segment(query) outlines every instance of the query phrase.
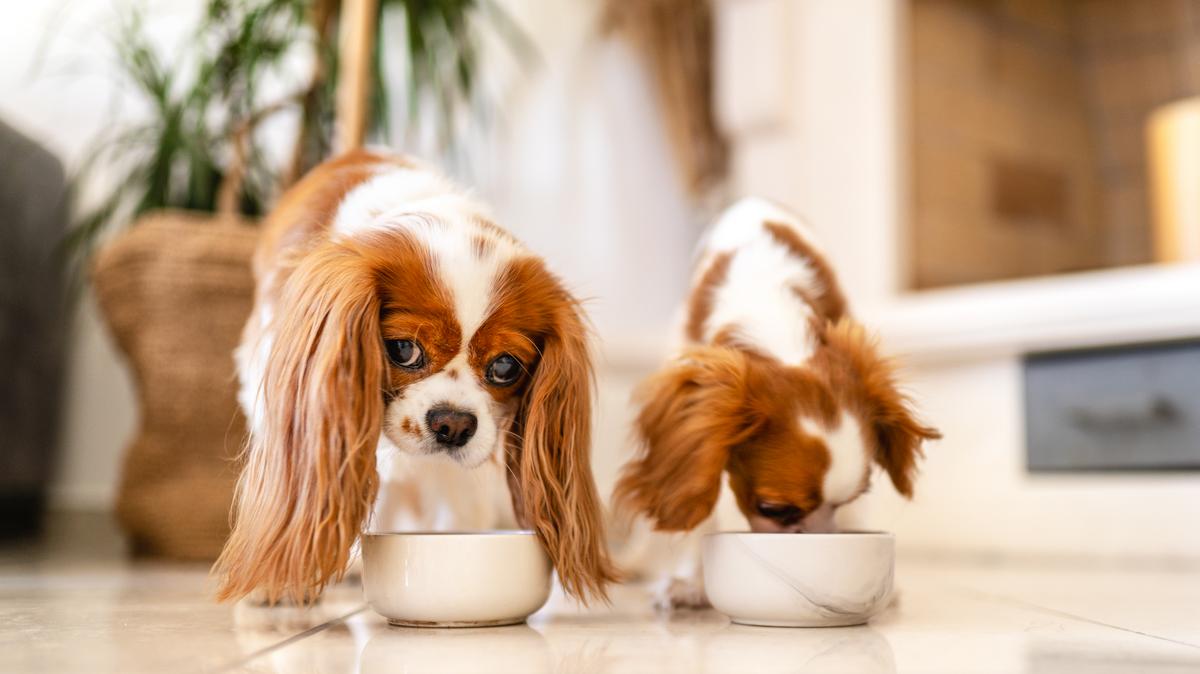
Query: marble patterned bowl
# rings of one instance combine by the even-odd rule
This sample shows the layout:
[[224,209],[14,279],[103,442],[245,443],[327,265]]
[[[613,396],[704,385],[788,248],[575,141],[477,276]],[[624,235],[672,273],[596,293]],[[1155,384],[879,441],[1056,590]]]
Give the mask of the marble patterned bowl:
[[544,605],[550,595],[552,564],[535,535],[527,531],[475,532],[365,533],[362,544],[364,593],[370,606],[394,625],[429,627],[475,627],[517,624]]
[[752,625],[805,627],[862,625],[886,606],[892,590],[894,569],[894,536],[887,533],[784,534],[727,532],[707,535],[703,542],[703,570],[706,593],[714,608],[728,615],[734,622]]

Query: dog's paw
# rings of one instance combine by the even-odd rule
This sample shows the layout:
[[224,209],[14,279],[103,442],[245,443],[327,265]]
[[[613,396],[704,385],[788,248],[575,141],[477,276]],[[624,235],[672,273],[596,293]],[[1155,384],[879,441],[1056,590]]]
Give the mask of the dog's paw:
[[235,625],[248,631],[289,632],[306,629],[334,617],[329,613],[339,608],[324,606],[319,595],[312,603],[305,605],[296,603],[292,598],[286,597],[270,603],[265,592],[257,590],[234,603],[233,609],[233,620]]
[[256,609],[280,607],[287,608],[304,608],[313,606],[321,602],[322,594],[317,594],[307,601],[298,603],[293,597],[286,595],[278,598],[274,601],[270,600],[265,590],[255,589],[238,601],[238,605]]
[[239,601],[240,605],[251,608],[267,608],[279,603],[284,603],[291,604],[290,600],[285,599],[278,602],[271,602],[266,591],[259,589],[255,589]]
[[655,608],[661,611],[692,610],[705,609],[711,606],[704,591],[702,580],[698,578],[685,578],[673,577],[666,580],[656,589],[654,602]]

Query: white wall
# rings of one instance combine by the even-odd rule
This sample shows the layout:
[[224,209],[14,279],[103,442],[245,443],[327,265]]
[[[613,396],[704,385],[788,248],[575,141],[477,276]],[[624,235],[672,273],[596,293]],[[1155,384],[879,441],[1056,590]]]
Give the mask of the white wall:
[[[903,186],[898,105],[901,95],[896,74],[901,48],[897,27],[903,3],[895,0],[723,0],[718,3],[720,71],[726,75],[717,85],[720,98],[747,96],[743,88],[768,88],[782,93],[749,96],[776,109],[740,110],[737,103],[722,102],[721,108],[736,142],[733,160],[733,193],[772,197],[808,218],[837,266],[847,293],[859,306],[889,300],[899,289],[898,245]],[[764,56],[785,60],[761,61]]]
[[[116,92],[113,66],[103,39],[111,29],[114,3],[109,0],[74,0],[70,2],[7,2],[0,12],[0,114],[10,124],[43,144],[65,161],[69,171],[104,124],[118,115],[139,114],[136,102]],[[105,329],[99,324],[90,294],[85,294],[73,321],[65,404],[65,430],[50,498],[60,506],[107,509],[112,503],[122,450],[137,421],[129,374],[120,362]],[[154,30],[164,44],[170,44],[195,15],[198,3],[187,0],[158,0],[151,2]]]

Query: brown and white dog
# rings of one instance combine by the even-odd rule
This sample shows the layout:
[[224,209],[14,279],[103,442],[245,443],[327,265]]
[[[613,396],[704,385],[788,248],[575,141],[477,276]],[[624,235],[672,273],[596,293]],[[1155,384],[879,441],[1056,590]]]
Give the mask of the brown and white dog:
[[872,462],[884,468],[899,492],[909,498],[922,441],[940,437],[936,430],[920,424],[866,331],[849,316],[845,299],[830,266],[813,242],[811,232],[794,216],[765,200],[747,199],[726,210],[707,236],[685,312],[680,352],[639,388],[636,426],[639,454],[623,468],[615,493],[618,504],[647,517],[657,531],[693,531],[692,536],[675,548],[682,551],[660,600],[673,605],[703,604],[697,537],[716,528],[712,517],[725,473],[738,506],[755,532],[832,532],[835,511],[867,490]]
[[306,602],[343,574],[364,524],[376,529],[486,529],[517,525],[533,529],[550,555],[566,593],[578,598],[602,597],[614,574],[606,551],[601,512],[589,463],[592,371],[581,308],[544,263],[488,218],[480,206],[438,174],[407,159],[357,150],[318,167],[284,195],[267,220],[254,261],[256,302],[236,355],[242,406],[250,423],[250,439],[236,497],[234,530],[216,566],[222,600],[251,594],[272,602],[284,598]]

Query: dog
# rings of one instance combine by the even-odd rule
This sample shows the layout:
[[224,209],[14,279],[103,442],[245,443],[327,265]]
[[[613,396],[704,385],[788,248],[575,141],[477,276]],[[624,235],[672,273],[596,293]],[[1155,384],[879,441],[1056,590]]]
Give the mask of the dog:
[[707,235],[682,318],[677,354],[635,392],[637,454],[623,467],[613,495],[619,510],[643,515],[657,531],[692,532],[675,543],[677,557],[659,601],[669,606],[704,606],[698,539],[716,527],[713,515],[725,474],[741,514],[754,532],[833,532],[835,511],[867,490],[873,462],[884,469],[899,493],[910,498],[922,443],[941,436],[916,418],[911,404],[898,388],[892,370],[862,326],[852,319],[834,273],[804,222],[775,204],[759,199],[746,199],[725,210]]
[[233,600],[252,594],[270,603],[285,599],[305,604],[342,577],[364,525],[380,530],[489,529],[514,524],[534,530],[552,560],[566,594],[581,600],[604,598],[615,573],[607,554],[601,509],[589,463],[593,373],[581,307],[544,263],[488,217],[481,206],[435,171],[408,158],[356,150],[317,167],[283,195],[267,219],[254,257],[255,303],[236,353],[240,403],[248,419],[249,439],[235,497],[233,530],[214,569],[219,580],[218,599]]

